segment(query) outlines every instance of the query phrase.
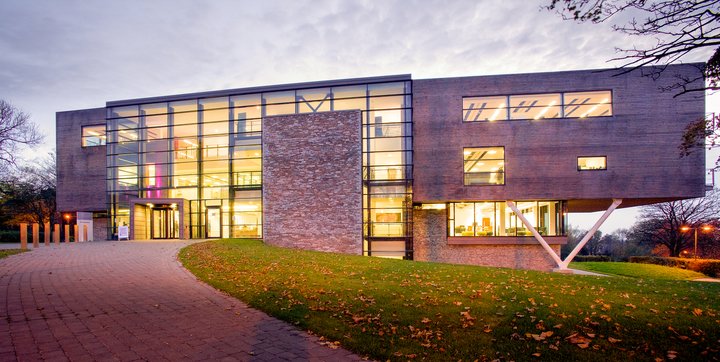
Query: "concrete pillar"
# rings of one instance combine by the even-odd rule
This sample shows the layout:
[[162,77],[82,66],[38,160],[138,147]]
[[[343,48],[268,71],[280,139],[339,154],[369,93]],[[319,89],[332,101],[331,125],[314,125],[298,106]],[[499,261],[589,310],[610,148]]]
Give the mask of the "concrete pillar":
[[20,236],[21,250],[27,250],[27,223],[20,223]]
[[70,226],[66,224],[65,227],[64,232],[65,230],[65,242],[68,243],[69,243],[70,239]]
[[53,240],[53,241],[56,245],[60,243],[60,225],[56,223],[55,225],[54,223]]
[[45,222],[43,226],[44,234],[44,243],[47,247],[50,243],[50,235],[51,233],[50,224],[49,222]]
[[75,242],[77,242],[79,241],[78,236],[78,226],[79,225],[75,224],[73,229],[73,233],[75,240]]
[[33,248],[38,248],[39,246],[39,224],[37,223],[32,223],[32,234],[33,244]]

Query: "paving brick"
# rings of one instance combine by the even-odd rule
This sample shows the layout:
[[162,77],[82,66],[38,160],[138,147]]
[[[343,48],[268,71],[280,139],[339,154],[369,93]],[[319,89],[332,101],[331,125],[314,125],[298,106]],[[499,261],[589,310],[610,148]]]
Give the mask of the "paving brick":
[[179,249],[193,242],[95,242],[45,247],[0,260],[0,312],[11,317],[0,321],[0,334],[3,338],[0,351],[0,360],[69,360],[73,361],[114,360],[225,360],[255,361],[290,360],[294,359],[336,361],[352,360],[350,352],[340,349],[334,350],[318,345],[315,338],[286,323],[270,317],[200,282],[180,265],[176,258]]

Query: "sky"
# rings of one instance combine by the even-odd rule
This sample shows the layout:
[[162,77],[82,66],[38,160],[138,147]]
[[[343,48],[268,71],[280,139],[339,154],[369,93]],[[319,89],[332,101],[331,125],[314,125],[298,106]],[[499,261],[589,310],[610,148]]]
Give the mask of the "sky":
[[[622,65],[608,60],[618,55],[615,48],[628,48],[651,40],[631,38],[611,30],[611,23],[589,24],[563,20],[554,13],[540,9],[551,1],[515,0],[447,1],[443,0],[324,1],[320,0],[266,1],[217,0],[213,1],[170,0],[166,1],[142,0],[109,1],[93,0],[2,0],[0,9],[0,97],[30,115],[46,136],[44,145],[26,158],[53,150],[55,146],[55,111],[103,107],[106,101],[204,91],[320,80],[411,73],[413,79],[604,68]],[[632,225],[639,212],[634,208],[617,210],[600,230],[606,233]],[[588,230],[601,214],[570,214],[569,223]],[[715,95],[708,98],[707,112],[720,112],[720,99]],[[687,56],[684,61],[705,61],[710,53],[699,52]],[[716,157],[708,156],[708,168]]]

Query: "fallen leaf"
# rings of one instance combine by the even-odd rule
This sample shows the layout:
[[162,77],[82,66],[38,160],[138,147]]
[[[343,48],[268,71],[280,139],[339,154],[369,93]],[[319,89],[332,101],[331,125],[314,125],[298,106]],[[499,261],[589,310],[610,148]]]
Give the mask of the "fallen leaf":
[[694,308],[692,312],[695,316],[701,316],[703,312],[703,310],[698,308]]
[[617,339],[612,337],[608,337],[608,341],[611,343],[617,343],[621,341],[621,339]]

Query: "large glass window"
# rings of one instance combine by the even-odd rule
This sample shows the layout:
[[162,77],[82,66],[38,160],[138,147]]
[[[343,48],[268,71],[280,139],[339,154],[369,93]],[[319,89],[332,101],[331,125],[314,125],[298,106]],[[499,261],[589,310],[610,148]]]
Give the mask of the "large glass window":
[[504,147],[484,147],[480,148],[464,148],[463,152],[464,158],[464,185],[503,185],[505,182],[505,174],[504,170],[505,166],[504,160],[505,156],[504,151]]
[[106,128],[104,124],[100,125],[84,126],[82,128],[82,147],[90,147],[106,145]]
[[475,97],[463,97],[463,122],[470,122],[504,120],[533,120],[551,118],[579,118],[612,116],[612,92],[608,90],[597,91],[512,95],[506,95]]
[[[532,236],[531,232],[512,210],[504,202],[482,201],[478,202],[448,203],[448,235],[454,237],[518,236]],[[529,222],[532,227],[541,235],[548,236],[565,236],[565,201],[522,201],[516,203],[517,208]]]
[[[222,237],[262,237],[262,119],[267,116],[345,110],[360,110],[362,119],[363,185],[363,252],[367,255],[394,257],[412,257],[412,231],[410,202],[412,167],[411,81],[363,84],[283,90],[263,93],[241,94],[210,98],[198,98],[109,108],[107,115],[108,195],[112,220],[110,234],[116,234],[121,210],[126,210],[131,199],[139,197],[188,199],[189,232],[192,237],[207,237],[207,208],[220,208]],[[87,129],[83,136],[91,137]]]

